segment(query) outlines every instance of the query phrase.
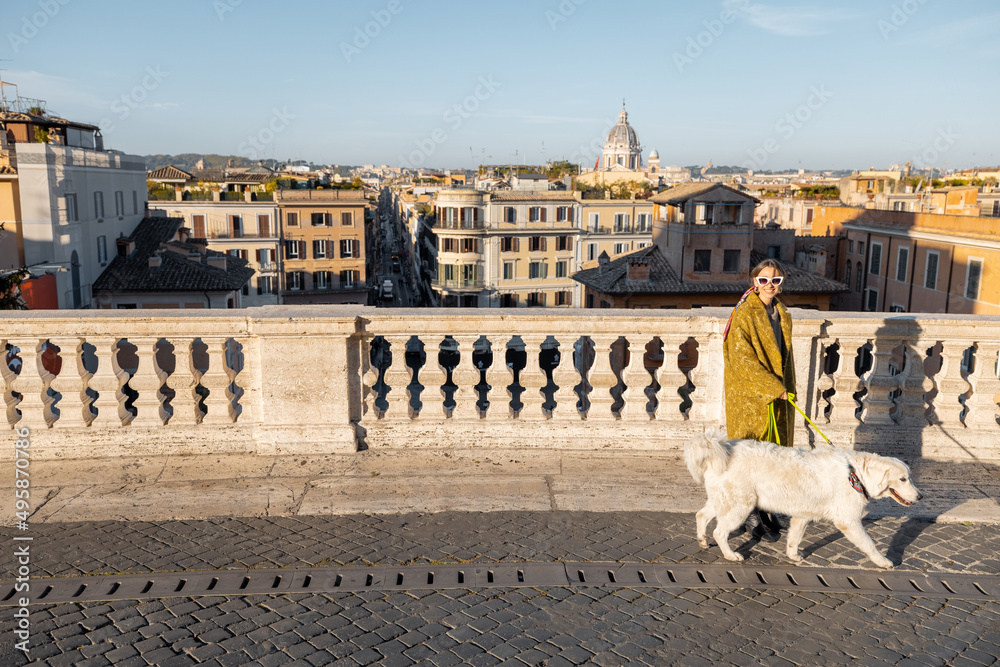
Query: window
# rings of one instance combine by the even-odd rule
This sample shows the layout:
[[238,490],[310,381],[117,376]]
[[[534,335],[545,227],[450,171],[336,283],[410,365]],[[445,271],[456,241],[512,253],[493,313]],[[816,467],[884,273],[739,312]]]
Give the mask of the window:
[[869,269],[869,273],[873,275],[880,275],[881,261],[881,256],[882,244],[878,242],[872,242],[870,248]]
[[724,260],[723,273],[738,273],[740,270],[740,249],[728,249],[724,251]]
[[313,257],[316,259],[325,259],[327,255],[327,242],[324,240],[313,240]]
[[65,194],[66,214],[66,218],[68,222],[78,221],[78,215],[76,194]]
[[806,218],[805,223],[807,224],[811,224],[813,220],[814,210],[813,208],[809,208],[807,209],[806,210]]
[[102,267],[107,261],[107,257],[106,236],[101,235],[97,237],[97,250],[98,260]]
[[556,277],[561,278],[566,277],[568,272],[568,261],[566,260],[556,261]]
[[573,222],[573,211],[572,207],[566,206],[561,206],[556,208],[556,220],[559,222]]
[[1000,200],[995,200],[993,203],[993,217],[1000,217]]
[[647,213],[637,213],[636,228],[636,232],[646,232],[651,231],[651,214]]
[[512,207],[504,207],[503,216],[503,221],[506,223],[516,223],[517,219],[516,212],[516,208]]
[[500,307],[507,308],[512,308],[517,307],[518,299],[518,294],[500,294]]
[[893,204],[893,209],[891,210],[898,211],[904,211],[905,209],[905,202],[901,201],[894,201]]
[[519,248],[519,239],[515,237],[511,237],[507,236],[501,238],[501,252],[517,252]]
[[341,258],[361,258],[360,249],[360,241],[356,239],[343,239],[340,241],[341,249]]
[[767,254],[769,258],[774,259],[780,261],[781,257],[781,245],[769,245],[767,248]]
[[858,254],[860,255],[864,255],[865,253],[865,242],[859,240],[858,245]]
[[848,240],[848,245],[847,252],[849,253],[853,253],[854,251],[854,240]]
[[701,250],[694,250],[694,266],[693,271],[696,273],[710,273],[711,269],[711,255],[712,251],[709,249],[705,249]]
[[457,228],[458,220],[457,209],[453,207],[443,207],[445,226],[451,228]]
[[286,214],[286,221],[287,225],[293,227],[297,227],[299,223],[298,220],[298,212],[290,212]]
[[870,312],[877,311],[878,301],[878,290],[875,288],[866,288],[865,310]]
[[597,259],[598,253],[598,243],[588,243],[588,261],[591,261]]
[[890,308],[890,312],[905,312],[904,306],[903,305],[894,303]]
[[341,213],[341,226],[353,226],[353,212],[346,211]]
[[856,264],[856,274],[855,291],[860,293],[863,278],[862,271],[862,265],[859,260]]
[[243,238],[242,223],[242,218],[238,215],[230,215],[228,218],[229,236],[232,238]]
[[568,236],[560,236],[556,238],[556,251],[568,251],[572,250],[572,237]]
[[586,308],[595,308],[595,295],[591,294],[586,294]]
[[289,290],[304,290],[303,281],[304,273],[301,271],[293,271],[286,274],[286,283]]
[[905,282],[907,274],[908,256],[909,251],[908,247],[899,247],[897,253],[896,281]]
[[597,232],[599,228],[599,213],[589,213],[589,230],[592,232]]
[[258,233],[260,237],[270,237],[270,216],[266,214],[260,214],[257,216],[258,226]]
[[546,222],[546,211],[545,207],[529,207],[529,222]]
[[559,291],[555,293],[555,306],[568,306],[572,305],[572,291]]
[[327,226],[327,222],[329,215],[322,212],[312,212],[311,215],[311,222],[312,226]]
[[647,242],[636,242],[636,249],[641,249],[650,246],[651,244]]
[[331,285],[330,280],[330,273],[327,271],[316,271],[313,276],[314,289],[321,290],[330,289]]
[[529,265],[529,278],[534,279],[543,278],[547,277],[547,262],[531,262]]
[[196,214],[192,216],[193,237],[198,238],[206,238],[206,228],[205,223],[206,217],[202,214]]
[[133,190],[132,193],[132,200],[133,206],[132,205],[133,212],[132,210],[133,215],[138,214],[138,200],[137,191]]
[[275,282],[271,276],[257,276],[257,294],[270,294],[275,292]]
[[541,236],[533,236],[529,238],[529,251],[546,251],[546,238]]
[[480,241],[478,238],[461,238],[461,252],[466,253],[477,253],[481,252],[479,245]]
[[928,289],[936,289],[939,258],[939,252],[928,252],[927,255],[925,272],[924,287]]
[[503,280],[515,280],[515,262],[511,261],[503,262]]
[[474,285],[478,280],[480,270],[479,266],[472,264],[466,264],[461,266],[462,272],[462,280],[465,285]]
[[614,219],[614,231],[617,233],[626,233],[630,231],[629,222],[629,216],[626,214],[616,213]]
[[124,216],[124,202],[123,191],[115,191],[115,200],[116,216],[120,218]]
[[527,296],[527,305],[530,307],[543,307],[545,304],[545,293],[529,293]]
[[458,240],[460,239],[449,237],[439,238],[439,247],[442,252],[458,252]]
[[[286,254],[285,252],[286,259],[300,259],[300,242],[296,240],[286,240],[285,245]],[[302,259],[306,259],[303,256]]]
[[622,242],[620,243],[615,243],[613,249],[614,254],[619,254],[628,252],[630,248],[630,244],[627,242]]
[[360,285],[360,271],[354,270],[345,270],[340,272],[340,288],[352,288]]
[[967,269],[965,299],[978,300],[979,296],[979,289],[983,263],[982,259],[970,258]]
[[95,217],[99,220],[104,219],[104,211],[103,192],[95,192],[94,197]]

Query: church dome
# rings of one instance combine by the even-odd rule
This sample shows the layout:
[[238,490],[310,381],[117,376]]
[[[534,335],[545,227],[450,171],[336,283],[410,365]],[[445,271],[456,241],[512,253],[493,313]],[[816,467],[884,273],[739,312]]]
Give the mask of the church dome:
[[649,156],[652,159],[660,158],[658,152],[656,148],[653,148]]
[[610,130],[606,143],[606,147],[617,146],[639,149],[639,144],[636,132],[627,122],[627,113],[623,108],[619,115],[618,123]]

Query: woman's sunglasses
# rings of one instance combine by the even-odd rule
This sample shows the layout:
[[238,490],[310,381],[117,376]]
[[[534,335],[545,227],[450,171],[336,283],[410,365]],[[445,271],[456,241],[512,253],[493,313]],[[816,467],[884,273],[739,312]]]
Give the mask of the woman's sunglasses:
[[763,276],[757,276],[755,279],[757,285],[762,287],[768,285],[768,283],[776,287],[780,286],[784,280],[784,276],[775,276],[770,278]]

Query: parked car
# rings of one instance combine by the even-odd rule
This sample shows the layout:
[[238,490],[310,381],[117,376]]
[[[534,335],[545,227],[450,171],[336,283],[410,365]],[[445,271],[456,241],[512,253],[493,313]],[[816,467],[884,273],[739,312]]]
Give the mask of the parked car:
[[385,279],[382,284],[381,288],[380,293],[382,300],[387,301],[393,301],[393,282],[389,279]]

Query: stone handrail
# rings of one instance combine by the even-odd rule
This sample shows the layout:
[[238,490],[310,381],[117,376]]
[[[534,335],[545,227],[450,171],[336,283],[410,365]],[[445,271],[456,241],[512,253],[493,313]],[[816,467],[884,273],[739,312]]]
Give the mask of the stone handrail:
[[[30,426],[35,458],[80,458],[198,453],[313,454],[371,449],[475,447],[583,449],[679,450],[688,437],[723,421],[722,335],[729,309],[700,309],[691,311],[494,309],[379,309],[357,306],[271,306],[228,311],[42,311],[6,313],[0,323],[0,346],[17,346],[21,363],[0,363],[0,388],[8,426]],[[837,445],[911,458],[957,460],[1000,459],[997,362],[1000,351],[1000,317],[821,312],[793,309],[798,404]],[[818,440],[797,417],[797,444]]]

